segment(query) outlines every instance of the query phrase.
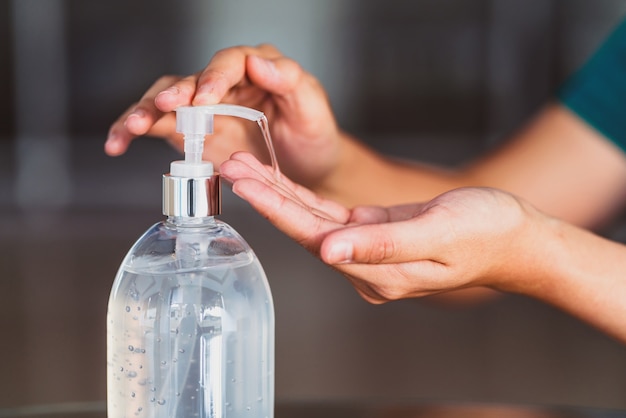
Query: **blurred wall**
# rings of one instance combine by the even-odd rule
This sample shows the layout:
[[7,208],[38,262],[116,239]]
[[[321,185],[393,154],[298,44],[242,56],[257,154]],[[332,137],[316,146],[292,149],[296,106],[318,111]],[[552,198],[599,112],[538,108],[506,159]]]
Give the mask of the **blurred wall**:
[[[104,317],[110,284],[123,254],[145,228],[160,218],[160,176],[177,154],[166,145],[150,138],[137,141],[125,157],[105,158],[101,148],[109,125],[162,74],[187,74],[201,69],[216,50],[230,45],[272,42],[318,77],[326,87],[341,124],[383,152],[450,165],[465,161],[502,139],[547,101],[558,84],[589,55],[626,10],[623,0],[404,0],[234,1],[181,0],[177,2],[52,0],[16,0],[0,3],[0,203],[0,326],[1,332],[0,407],[31,403],[104,399]],[[512,296],[478,306],[451,309],[424,301],[406,301],[372,307],[359,299],[346,281],[280,234],[226,190],[225,217],[255,248],[267,271],[274,294],[277,316],[277,396],[281,399],[365,398],[369,397],[500,401],[626,407],[626,352],[622,346],[568,316],[536,302]],[[613,237],[624,232],[618,221]]]

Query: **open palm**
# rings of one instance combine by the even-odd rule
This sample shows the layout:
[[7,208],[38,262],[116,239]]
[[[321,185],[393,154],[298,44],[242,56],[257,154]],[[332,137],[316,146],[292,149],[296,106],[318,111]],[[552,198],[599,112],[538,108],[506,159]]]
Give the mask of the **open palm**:
[[510,269],[510,263],[523,261],[522,252],[516,250],[524,247],[523,241],[530,237],[531,219],[539,214],[533,208],[508,193],[486,188],[464,188],[445,193],[428,202],[391,207],[363,206],[350,209],[320,197],[285,178],[277,179],[270,168],[263,165],[249,153],[237,153],[221,167],[223,176],[233,183],[233,191],[246,200],[260,213],[279,229],[327,263],[343,273],[366,300],[376,303],[403,298],[422,296],[445,291],[477,286],[506,287],[504,281],[512,279],[503,274]]

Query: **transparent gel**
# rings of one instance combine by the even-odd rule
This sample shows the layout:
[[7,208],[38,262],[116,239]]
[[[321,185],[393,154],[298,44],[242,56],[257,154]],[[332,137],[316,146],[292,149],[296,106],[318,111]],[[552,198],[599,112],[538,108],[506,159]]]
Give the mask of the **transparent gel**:
[[[123,261],[114,282],[109,301],[107,316],[107,406],[109,418],[137,417],[162,418],[196,417],[209,418],[273,418],[274,396],[274,314],[272,297],[266,276],[258,259],[244,239],[229,225],[215,218],[210,210],[205,210],[194,203],[191,208],[181,204],[166,205],[164,199],[164,213],[168,214],[167,219],[152,226],[132,247]],[[181,177],[174,180],[184,185],[190,182],[201,182],[206,179]],[[187,212],[178,213],[183,206]]]

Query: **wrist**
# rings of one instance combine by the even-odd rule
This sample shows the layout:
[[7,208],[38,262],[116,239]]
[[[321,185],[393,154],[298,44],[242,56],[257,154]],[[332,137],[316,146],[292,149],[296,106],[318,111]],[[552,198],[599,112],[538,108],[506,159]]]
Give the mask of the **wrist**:
[[380,172],[380,160],[375,153],[363,144],[341,130],[338,134],[336,160],[318,181],[311,185],[311,189],[318,194],[327,198],[341,203],[347,206],[352,206],[363,203],[363,196],[375,195],[366,184],[371,178],[363,170],[373,173]]
[[511,229],[508,239],[501,247],[502,253],[497,256],[496,268],[489,286],[501,291],[520,294],[535,298],[541,298],[541,296],[551,292],[558,287],[558,280],[561,275],[559,271],[565,262],[566,255],[563,250],[562,240],[567,224],[560,220],[546,215],[528,203],[518,199],[519,204],[521,209],[519,219]]

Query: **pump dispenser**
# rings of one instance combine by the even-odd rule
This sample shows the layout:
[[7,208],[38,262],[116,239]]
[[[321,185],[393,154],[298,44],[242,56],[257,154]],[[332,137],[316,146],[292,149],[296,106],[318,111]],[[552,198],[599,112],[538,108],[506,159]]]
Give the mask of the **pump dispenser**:
[[213,217],[221,212],[219,176],[210,162],[202,161],[204,136],[213,132],[213,115],[239,116],[259,122],[264,117],[262,113],[245,107],[230,105],[180,107],[176,111],[177,131],[184,134],[185,160],[171,162],[170,173],[163,176],[163,213],[168,218],[151,227],[133,246],[123,261],[115,279],[109,301],[107,316],[107,406],[109,418],[137,417],[156,418],[273,418],[274,390],[274,315],[272,297],[265,274],[255,254],[239,234],[227,224]]

